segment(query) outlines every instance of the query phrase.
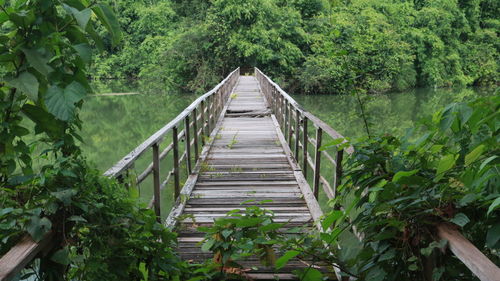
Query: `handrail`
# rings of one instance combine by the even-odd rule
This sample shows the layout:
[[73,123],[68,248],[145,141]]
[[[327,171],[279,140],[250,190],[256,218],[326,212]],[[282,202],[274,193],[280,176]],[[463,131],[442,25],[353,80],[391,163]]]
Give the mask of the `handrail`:
[[[336,196],[336,190],[340,183],[342,175],[342,163],[344,150],[349,155],[353,153],[353,147],[350,145],[342,149],[338,150],[334,157],[321,149],[324,137],[324,133],[333,140],[340,139],[342,144],[348,141],[343,136],[327,124],[305,109],[299,104],[277,84],[256,67],[255,70],[255,75],[260,84],[263,93],[284,134],[287,138],[290,148],[295,147],[294,152],[292,156],[298,164],[302,161],[302,171],[306,180],[308,176],[309,167],[313,172],[312,185],[314,194],[318,200],[320,185],[326,195],[330,200]],[[326,160],[332,165],[330,171],[326,169],[330,167],[321,166],[322,159]],[[308,144],[314,145],[314,152],[310,154]],[[309,129],[315,128],[315,135],[310,135]],[[309,121],[313,125],[308,129]],[[326,179],[331,178],[331,183]],[[314,159],[310,156],[314,154]]]
[[198,98],[185,109],[175,118],[151,136],[140,145],[133,150],[112,167],[105,172],[104,175],[110,177],[115,177],[131,166],[132,163],[145,152],[148,148],[152,147],[155,143],[161,142],[162,138],[183,120],[187,116],[204,101],[209,97],[215,93],[227,82],[237,73],[239,77],[239,68],[237,68],[227,76],[227,77],[211,90]]
[[[198,161],[201,146],[205,145],[204,136],[209,136],[214,127],[215,122],[223,111],[224,106],[228,99],[233,88],[237,82],[240,74],[240,69],[238,68],[233,71],[221,82],[212,89],[198,98],[172,120],[151,136],[104,173],[105,176],[125,181],[124,174],[133,167],[137,159],[149,149],[153,150],[152,161],[134,180],[134,184],[138,184],[153,173],[153,183],[154,195],[148,207],[153,207],[158,220],[161,220],[160,192],[168,184],[170,179],[174,179],[174,201],[179,196],[181,176],[182,172],[180,168],[182,161],[186,162],[188,177],[191,172],[192,161]],[[50,251],[53,247],[54,234],[51,232],[39,242],[35,242],[29,235],[25,235],[19,242],[0,258],[0,281],[11,279],[42,252]],[[161,181],[160,161],[165,158],[172,151],[173,168],[166,173],[165,181]],[[172,142],[160,153],[160,146],[165,136],[172,131]],[[181,148],[180,141],[184,141],[183,150],[179,156]]]

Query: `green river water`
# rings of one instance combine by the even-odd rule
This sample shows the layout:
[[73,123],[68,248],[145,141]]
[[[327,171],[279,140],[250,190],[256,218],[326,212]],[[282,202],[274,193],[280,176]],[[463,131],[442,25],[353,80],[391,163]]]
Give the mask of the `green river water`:
[[[86,141],[83,145],[84,155],[102,171],[110,167],[152,134],[176,116],[198,96],[187,94],[180,95],[163,92],[157,88],[146,88],[119,81],[112,81],[107,83],[100,83],[95,87],[97,93],[114,93],[135,92],[137,95],[99,96],[89,97],[84,104],[81,116],[83,123],[82,137]],[[415,89],[404,92],[373,95],[364,99],[365,111],[369,121],[371,133],[379,133],[404,134],[407,129],[416,127],[418,120],[431,116],[438,110],[447,104],[454,102],[466,101],[478,96],[492,94],[492,90],[488,90],[465,88],[467,89]],[[356,97],[352,96],[312,95],[292,95],[296,100],[306,109],[327,123],[343,135],[352,139],[366,135],[364,124]],[[150,184],[147,180],[141,188],[142,192],[141,197],[150,199],[151,193]],[[141,167],[151,161],[151,157],[143,157]],[[170,191],[163,196],[170,203]]]

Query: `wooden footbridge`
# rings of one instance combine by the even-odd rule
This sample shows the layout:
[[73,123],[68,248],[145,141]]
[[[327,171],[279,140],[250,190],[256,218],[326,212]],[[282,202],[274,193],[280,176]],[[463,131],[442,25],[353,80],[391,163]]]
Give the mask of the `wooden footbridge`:
[[[353,153],[352,147],[324,151],[320,149],[323,144],[343,137],[322,121],[302,108],[298,103],[256,67],[253,76],[241,76],[239,67],[213,89],[197,99],[173,120],[150,137],[105,173],[125,183],[131,188],[147,189],[153,187],[153,194],[149,206],[153,208],[159,220],[171,228],[177,228],[179,235],[179,255],[188,260],[199,261],[209,258],[214,254],[201,252],[199,241],[203,241],[203,234],[195,229],[201,225],[210,225],[214,220],[225,216],[227,212],[266,200],[261,206],[273,211],[277,222],[288,222],[287,227],[300,226],[321,228],[315,223],[322,215],[318,199],[323,195],[326,199],[335,197],[337,188],[342,178],[342,161],[344,156]],[[448,240],[452,251],[482,280],[498,280],[495,273],[499,269],[455,230],[442,227],[438,229],[440,237]],[[37,244],[28,236],[0,259],[0,280],[8,280],[28,264],[38,253],[51,246],[51,234]],[[307,261],[292,261],[279,271],[259,265],[258,261],[250,259],[243,263],[249,270],[246,275],[253,280],[281,280],[294,279],[291,270],[309,266]]]

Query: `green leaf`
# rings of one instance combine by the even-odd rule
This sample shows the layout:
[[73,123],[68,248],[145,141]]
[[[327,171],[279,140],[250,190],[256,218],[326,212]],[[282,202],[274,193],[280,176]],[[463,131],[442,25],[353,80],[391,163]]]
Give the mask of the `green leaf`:
[[468,222],[470,222],[469,218],[464,214],[462,213],[457,213],[454,218],[449,221],[452,222],[460,226],[461,227],[465,226]]
[[246,218],[239,220],[236,222],[236,226],[239,227],[250,227],[255,226],[262,222],[262,219],[260,218]]
[[286,224],[282,223],[273,223],[259,227],[259,230],[263,232],[273,231],[278,229],[284,226]]
[[280,269],[286,265],[290,259],[294,258],[295,257],[301,253],[299,251],[291,250],[289,251],[287,251],[284,255],[277,259],[275,265],[276,269]]
[[37,216],[32,216],[26,227],[27,232],[29,233],[35,242],[37,242],[41,241],[45,234],[51,229],[52,225],[51,221],[47,218],[45,217],[41,218]]
[[45,133],[52,138],[58,138],[64,134],[65,128],[63,121],[58,120],[52,115],[41,108],[30,104],[25,104],[22,108],[22,112],[32,120],[37,125],[35,130],[38,134],[40,131]]
[[211,239],[207,240],[202,246],[201,249],[203,252],[207,252],[210,251],[211,247],[214,245],[215,241],[216,240]]
[[457,156],[452,154],[448,154],[441,158],[441,159],[438,164],[436,174],[436,181],[440,180],[443,176],[444,172],[448,171],[449,170],[454,167]]
[[51,196],[52,195],[61,201],[66,206],[70,205],[72,201],[72,197],[77,194],[77,191],[74,189],[66,189],[59,191],[55,192],[51,192]]
[[66,247],[63,248],[55,252],[51,257],[51,261],[61,264],[65,265],[69,265],[70,261],[69,256],[69,249]]
[[121,40],[121,32],[118,20],[112,10],[107,4],[100,3],[95,6],[92,9],[96,15],[99,20],[111,34],[112,38],[113,45],[117,45]]
[[38,91],[39,83],[35,76],[32,74],[28,72],[23,72],[16,78],[12,80],[8,81],[8,84],[26,94],[31,100],[36,101],[37,101],[38,97]]
[[484,150],[485,146],[486,145],[479,145],[473,150],[465,156],[465,165],[467,166],[469,165],[479,158],[482,154]]
[[304,270],[300,275],[300,280],[303,281],[319,281],[323,280],[323,276],[321,272],[316,269],[310,267],[305,269]]
[[400,171],[396,173],[393,177],[392,182],[396,182],[395,183],[399,182],[402,178],[411,176],[417,173],[418,171],[418,169],[414,169],[416,170],[408,171]]
[[83,44],[74,45],[73,48],[77,51],[79,55],[85,63],[90,63],[92,56],[92,51],[91,47],[87,44],[85,43],[81,43]]
[[53,71],[52,67],[48,66],[49,58],[43,55],[38,50],[34,50],[23,48],[22,49],[23,53],[25,54],[26,58],[30,65],[42,74],[46,76],[51,72]]
[[67,121],[71,119],[74,115],[75,103],[81,100],[86,94],[86,89],[79,83],[74,81],[63,90],[57,86],[51,86],[47,91],[45,98],[45,103],[49,112],[53,114],[57,118],[63,121]]
[[497,208],[499,207],[500,203],[500,197],[499,197],[495,199],[489,207],[487,212],[487,216],[489,216],[489,214]]
[[494,249],[499,241],[500,239],[500,222],[498,222],[489,229],[487,233],[486,240],[486,244],[489,248]]
[[70,216],[72,217],[68,218],[68,221],[80,222],[84,222],[84,223],[88,221],[84,218],[80,216]]
[[321,223],[323,230],[324,230],[328,229],[331,225],[341,217],[343,216],[343,212],[338,210],[334,210],[326,217],[325,217]]
[[72,13],[77,21],[77,22],[81,28],[85,30],[90,18],[91,14],[91,9],[87,8],[80,11],[79,11],[75,9],[72,12]]

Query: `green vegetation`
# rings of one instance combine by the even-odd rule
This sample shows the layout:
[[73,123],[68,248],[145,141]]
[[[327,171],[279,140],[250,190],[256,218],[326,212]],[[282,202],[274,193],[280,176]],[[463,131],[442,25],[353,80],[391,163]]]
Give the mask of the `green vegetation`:
[[[419,85],[436,86],[498,84],[498,19],[500,4],[494,0],[382,1],[355,0],[351,1],[291,0],[136,1],[90,2],[83,0],[0,0],[0,225],[0,255],[4,254],[26,234],[38,242],[49,236],[56,246],[33,261],[16,279],[63,280],[218,280],[229,278],[245,278],[245,270],[239,263],[244,257],[257,256],[263,265],[281,268],[294,258],[326,264],[342,269],[343,274],[365,280],[473,280],[471,273],[449,253],[438,250],[447,242],[437,239],[435,227],[444,222],[455,226],[496,264],[500,263],[499,117],[500,99],[496,96],[451,104],[422,122],[422,127],[401,138],[373,130],[370,137],[353,142],[356,152],[346,160],[343,183],[338,189],[339,196],[328,203],[322,226],[324,232],[302,233],[298,228],[283,234],[279,229],[286,225],[274,222],[274,214],[262,208],[252,207],[233,211],[210,227],[199,228],[207,233],[201,247],[215,256],[201,265],[181,260],[175,252],[176,235],[160,224],[152,211],[144,208],[134,190],[105,177],[89,165],[80,148],[82,120],[81,108],[92,91],[87,78],[140,77],[144,83],[157,78],[169,89],[198,92],[217,83],[223,75],[236,66],[259,66],[292,90],[316,93],[355,93],[366,122],[370,114],[360,93],[404,89]],[[322,280],[324,274],[312,266],[293,272],[302,280]],[[237,142],[235,134],[227,147],[232,148]],[[207,162],[200,169],[213,171]],[[108,103],[102,102],[100,110],[106,110]],[[105,51],[92,58],[95,50]]]
[[112,2],[121,15],[120,22],[124,30],[124,45],[114,48],[110,47],[94,63],[95,78],[120,77],[137,77],[148,80],[159,79],[168,89],[181,91],[202,92],[216,83],[233,68],[258,66],[291,92],[324,94],[333,93],[351,93],[354,89],[375,92],[409,89],[418,86],[444,87],[456,85],[490,85],[499,83],[499,44],[498,36],[500,4],[493,0],[473,0],[406,1],[384,0],[380,1],[358,0],[349,1],[305,0],[250,0],[178,1],[138,1],[121,0]]

